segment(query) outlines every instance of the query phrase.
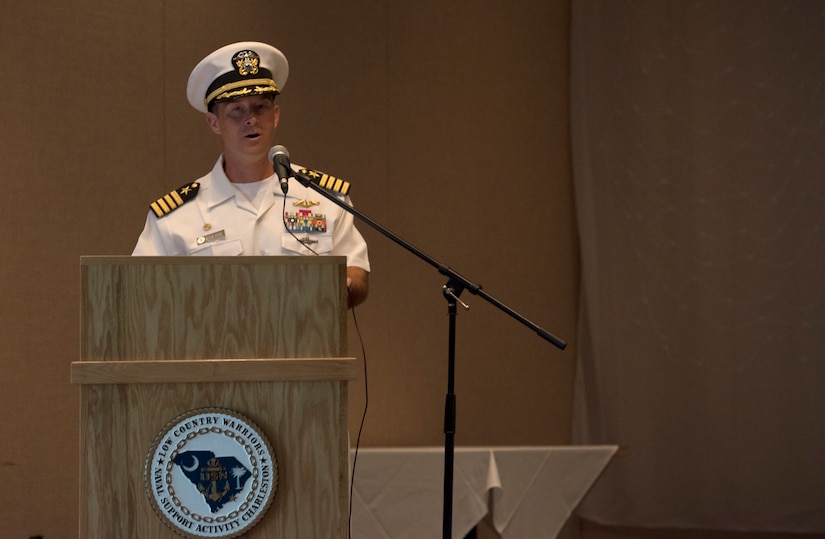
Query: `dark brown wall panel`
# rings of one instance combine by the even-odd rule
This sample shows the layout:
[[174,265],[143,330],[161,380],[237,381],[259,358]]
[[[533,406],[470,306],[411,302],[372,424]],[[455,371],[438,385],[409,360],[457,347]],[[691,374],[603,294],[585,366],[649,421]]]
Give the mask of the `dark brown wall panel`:
[[[437,259],[483,285],[488,293],[572,344],[563,353],[476,296],[462,294],[472,309],[459,313],[457,343],[458,445],[562,444],[568,441],[575,345],[578,258],[570,176],[568,128],[568,6],[566,0],[473,4],[427,1],[412,5],[375,1],[286,3],[181,1],[59,3],[7,4],[0,20],[0,67],[5,85],[0,107],[0,176],[6,194],[0,218],[4,240],[0,358],[4,372],[0,424],[0,461],[6,483],[16,487],[0,508],[7,536],[68,537],[77,526],[78,389],[69,385],[69,363],[78,358],[79,256],[129,254],[140,231],[151,200],[211,169],[220,147],[201,116],[186,104],[185,87],[190,69],[203,55],[226,43],[248,39],[269,41],[283,50],[291,62],[290,78],[281,97],[282,119],[276,143],[286,145],[295,161],[351,181],[356,207]],[[368,445],[442,445],[447,372],[447,306],[441,294],[444,276],[362,224],[373,264],[371,298],[355,312],[366,348],[371,403],[361,443]],[[354,440],[364,400],[364,377],[350,385],[351,431]],[[349,337],[351,354],[362,355],[352,322]]]

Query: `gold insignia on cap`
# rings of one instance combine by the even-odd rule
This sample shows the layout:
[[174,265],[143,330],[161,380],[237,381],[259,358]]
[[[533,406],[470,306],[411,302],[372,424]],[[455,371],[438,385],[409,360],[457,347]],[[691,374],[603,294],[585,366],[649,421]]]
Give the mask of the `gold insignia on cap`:
[[261,58],[255,51],[246,49],[236,52],[233,56],[231,61],[236,73],[240,76],[241,80],[232,80],[208,93],[204,101],[207,106],[212,100],[220,101],[239,98],[249,95],[256,95],[279,92],[277,85],[271,77],[271,73],[265,68],[261,68]]
[[238,52],[233,56],[232,61],[240,75],[244,76],[257,74],[259,70],[260,60],[260,56],[255,52],[251,50],[243,50]]
[[[205,97],[204,103],[208,103],[214,100],[223,100],[241,97],[248,95],[255,95],[267,93],[278,93],[279,90],[272,79],[257,79],[253,80],[245,80],[227,84],[217,89]],[[248,86],[253,83],[259,85],[252,88]]]
[[167,194],[150,204],[150,207],[158,218],[162,217],[168,214],[196,196],[199,189],[199,185],[196,181],[195,183],[189,183]]

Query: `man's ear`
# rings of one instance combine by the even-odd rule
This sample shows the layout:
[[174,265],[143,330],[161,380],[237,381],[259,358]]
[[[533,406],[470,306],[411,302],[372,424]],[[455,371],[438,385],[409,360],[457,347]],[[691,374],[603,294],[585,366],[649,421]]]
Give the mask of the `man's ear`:
[[205,116],[206,116],[206,121],[210,128],[215,134],[220,135],[221,133],[217,115],[211,112],[207,112]]
[[280,109],[279,105],[276,104],[274,107],[274,127],[278,127],[277,126],[279,122],[280,114]]

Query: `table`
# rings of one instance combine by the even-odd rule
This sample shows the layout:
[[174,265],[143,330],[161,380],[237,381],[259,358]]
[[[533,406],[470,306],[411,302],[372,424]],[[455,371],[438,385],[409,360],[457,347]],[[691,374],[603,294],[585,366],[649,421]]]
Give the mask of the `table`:
[[[486,517],[502,538],[555,537],[617,450],[619,446],[544,446],[540,447],[459,447],[455,449],[453,500],[453,538],[461,539]],[[358,451],[353,488],[352,539],[419,539],[442,537],[444,461],[444,449],[436,447],[405,448],[363,448]]]

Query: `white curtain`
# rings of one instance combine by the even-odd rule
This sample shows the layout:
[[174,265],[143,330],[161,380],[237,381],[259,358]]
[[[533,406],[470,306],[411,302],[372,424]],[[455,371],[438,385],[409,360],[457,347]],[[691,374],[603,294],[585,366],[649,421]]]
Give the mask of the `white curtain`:
[[577,209],[581,235],[582,285],[579,355],[574,439],[582,444],[619,443],[623,448],[580,508],[580,516],[607,525],[825,533],[825,1],[572,0],[572,121]]

